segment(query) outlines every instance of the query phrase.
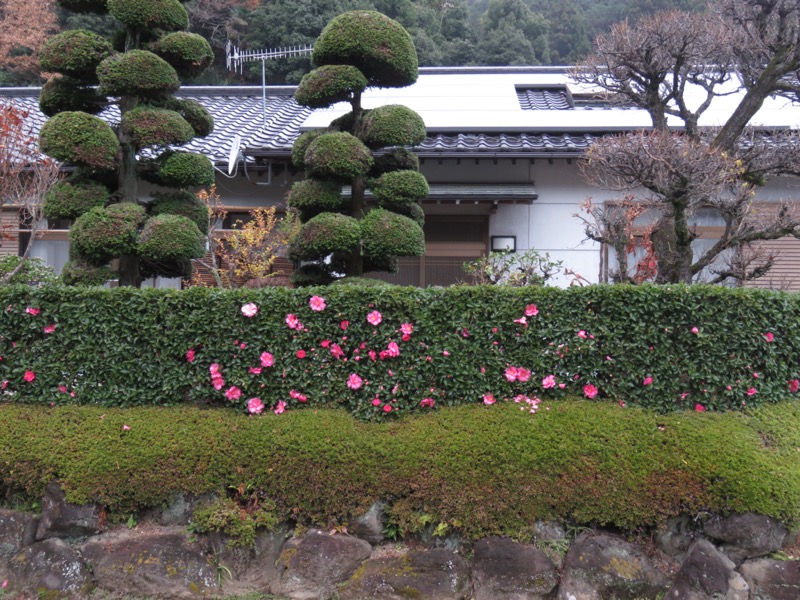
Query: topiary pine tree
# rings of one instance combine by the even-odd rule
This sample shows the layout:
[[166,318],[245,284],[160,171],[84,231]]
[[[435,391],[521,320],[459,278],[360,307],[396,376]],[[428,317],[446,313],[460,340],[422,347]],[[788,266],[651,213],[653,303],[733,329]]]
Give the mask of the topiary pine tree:
[[[350,102],[351,112],[333,121],[328,129],[306,132],[296,139],[291,157],[296,167],[305,169],[307,178],[292,186],[287,205],[298,213],[302,226],[290,244],[289,257],[307,263],[294,273],[295,285],[327,283],[342,275],[356,277],[370,271],[397,271],[397,256],[418,256],[424,253],[423,212],[419,201],[429,193],[427,181],[419,171],[419,160],[406,147],[420,143],[426,136],[425,124],[418,114],[404,106],[393,104],[365,111],[361,104],[362,93],[369,87],[404,87],[414,83],[418,75],[418,61],[412,38],[397,22],[377,12],[360,10],[340,14],[326,26],[315,43],[312,58],[315,67],[299,84],[295,97],[300,104],[313,108],[325,108],[342,101]],[[350,198],[342,198],[342,183],[350,183],[352,192]],[[368,204],[365,199],[366,189],[371,190],[374,201]]]
[[[214,55],[206,39],[188,32],[188,15],[179,0],[58,0],[62,7],[72,11],[111,14],[123,25],[118,50],[104,38],[86,30],[68,30],[49,39],[40,51],[41,70],[61,74],[43,86],[39,107],[50,118],[40,130],[40,150],[54,158],[77,166],[75,174],[53,186],[44,201],[44,214],[51,218],[76,219],[70,233],[71,263],[67,269],[70,283],[96,283],[98,276],[107,277],[109,261],[116,259],[120,285],[139,286],[146,276],[189,276],[192,259],[205,255],[204,234],[194,216],[205,210],[188,188],[213,184],[215,174],[209,158],[199,154],[174,151],[168,148],[211,133],[214,119],[197,101],[173,98],[180,85],[179,76],[194,76],[209,65]],[[138,181],[142,178],[173,191],[155,192],[152,201],[140,202]],[[119,106],[120,122],[112,126],[94,115],[113,104]]]

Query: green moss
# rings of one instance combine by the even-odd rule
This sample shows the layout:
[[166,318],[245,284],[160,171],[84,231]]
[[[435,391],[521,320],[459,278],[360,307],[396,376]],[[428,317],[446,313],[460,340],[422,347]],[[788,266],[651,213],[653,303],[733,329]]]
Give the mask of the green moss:
[[97,267],[78,260],[70,260],[64,266],[62,270],[61,280],[65,285],[74,286],[99,286],[103,285],[108,281],[114,279],[119,275],[107,267]]
[[377,12],[361,10],[343,13],[329,22],[316,41],[311,61],[317,66],[344,64],[355,66],[364,74],[371,85],[382,87],[403,87],[416,82],[418,71],[418,60],[412,39],[405,29],[395,21]]
[[189,24],[187,12],[178,0],[108,0],[108,12],[121,22],[135,30],[142,31],[150,31],[157,29],[170,32],[188,29]]
[[43,213],[50,219],[74,219],[95,207],[104,206],[110,195],[108,188],[101,184],[87,179],[70,179],[57,182],[46,193],[43,200]]
[[211,63],[213,59],[213,52],[208,42],[200,35],[184,31],[176,31],[160,38],[151,45],[151,50],[172,65],[182,77],[195,77],[204,71]]
[[101,62],[97,70],[100,87],[100,93],[110,96],[120,96],[129,95],[147,98],[167,95],[179,90],[180,82],[177,73],[173,67],[163,59],[152,53],[144,50],[132,50],[125,53],[114,55]]
[[213,132],[214,124],[213,118],[206,108],[202,106],[199,102],[189,99],[180,99],[172,97],[168,97],[157,102],[156,105],[176,112],[179,114],[191,125],[195,132],[195,137],[204,137]]
[[325,108],[339,102],[352,100],[355,95],[359,95],[368,85],[366,78],[357,68],[350,65],[327,65],[315,69],[303,77],[295,93],[295,98],[299,104],[312,108]]
[[294,166],[300,169],[305,169],[307,166],[305,162],[305,155],[309,145],[320,136],[327,132],[321,129],[304,132],[298,137],[293,144],[292,149],[291,159]]
[[360,232],[359,221],[351,217],[335,213],[321,213],[304,224],[299,233],[291,242],[289,250],[289,255],[292,260],[313,260],[320,259],[335,252],[348,252],[356,248],[359,243]]
[[98,94],[95,88],[81,85],[78,81],[63,77],[58,77],[50,80],[43,85],[39,98],[39,108],[47,116],[53,116],[61,112],[69,111],[96,114],[102,111],[106,105],[106,99]]
[[96,70],[101,61],[114,53],[111,43],[105,38],[88,30],[69,30],[56,35],[48,39],[41,48],[39,57],[41,66],[43,71],[60,73],[84,82],[93,83],[96,79]]
[[195,223],[183,216],[171,214],[163,214],[151,217],[146,223],[139,237],[138,254],[144,258],[153,261],[168,261],[184,259],[199,258],[205,255],[204,238]]
[[322,179],[330,179],[346,180],[364,175],[368,173],[373,163],[373,159],[369,150],[362,142],[352,135],[344,132],[334,132],[320,135],[309,144],[304,157],[304,162],[311,174]]
[[109,125],[99,118],[85,113],[69,111],[57,114],[46,122],[40,132],[39,144],[41,151],[58,160],[99,169],[115,169],[120,148],[116,135]]
[[143,207],[130,203],[112,205],[106,208],[98,207],[92,209],[78,218],[70,230],[69,236],[71,247],[79,257],[89,264],[95,266],[103,266],[113,258],[121,255],[134,253],[137,245],[137,232],[145,217],[145,212]]
[[307,221],[318,214],[324,212],[340,212],[345,205],[345,201],[342,196],[340,185],[334,182],[324,182],[312,179],[307,179],[294,183],[288,196],[287,203],[289,207],[298,210],[302,221]]
[[402,170],[385,173],[372,183],[371,188],[376,199],[381,203],[396,203],[417,202],[427,197],[430,191],[426,178],[419,171]]
[[361,228],[363,239],[364,254],[377,258],[392,256],[419,256],[425,253],[424,234],[421,227],[417,223],[406,217],[383,209],[372,209],[361,221]]
[[151,215],[170,214],[184,216],[196,224],[201,233],[207,234],[209,226],[209,215],[207,207],[192,193],[184,191],[177,191],[173,192],[157,192],[153,194],[153,199],[150,206]]
[[124,114],[122,118],[122,126],[129,134],[136,144],[137,149],[156,146],[160,147],[183,144],[191,140],[194,136],[194,130],[188,122],[178,113],[174,111],[145,105],[140,105]]
[[385,105],[372,110],[364,118],[363,128],[364,132],[362,138],[369,148],[380,148],[390,146],[412,146],[420,143],[426,138],[426,128],[423,120],[416,112],[402,105]]
[[266,531],[273,531],[279,524],[275,503],[266,498],[259,498],[255,495],[256,502],[249,502],[243,506],[230,498],[221,498],[197,509],[192,518],[192,523],[196,532],[206,532],[211,531],[224,534],[229,538],[228,545],[232,547],[243,547],[248,548],[253,546],[259,529]]
[[160,166],[155,174],[155,178],[157,182],[168,187],[174,187],[178,188],[206,186],[213,184],[215,179],[213,166],[209,158],[199,153],[183,152],[169,152],[159,158]]

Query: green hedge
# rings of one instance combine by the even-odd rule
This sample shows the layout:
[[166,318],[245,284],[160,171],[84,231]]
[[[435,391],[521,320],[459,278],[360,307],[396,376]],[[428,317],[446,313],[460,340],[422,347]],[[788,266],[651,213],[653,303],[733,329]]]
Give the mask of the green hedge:
[[[82,402],[116,406],[199,402],[245,409],[249,398],[261,397],[268,410],[285,401],[289,410],[305,406],[340,405],[363,419],[382,419],[426,409],[421,403],[428,397],[438,406],[474,403],[523,395],[548,399],[570,394],[652,408],[665,412],[680,409],[732,410],[794,396],[800,374],[800,297],[787,293],[699,286],[595,286],[565,290],[546,288],[460,287],[440,289],[335,287],[303,289],[224,290],[193,288],[186,291],[58,288],[0,288],[0,362],[0,381],[6,381],[5,397],[21,402]],[[312,296],[324,298],[325,310],[314,311],[309,304]],[[248,319],[240,308],[255,303],[259,313]],[[352,373],[364,381],[356,390],[346,386]],[[211,364],[219,365],[220,378],[211,377]],[[36,374],[34,381],[25,381],[25,372]],[[57,325],[54,333],[45,333],[43,327]],[[58,391],[64,385],[76,396]]]
[[681,513],[756,511],[795,525],[800,514],[800,405],[792,401],[739,414],[680,414],[661,416],[647,411],[582,401],[546,401],[533,416],[512,403],[452,408],[392,423],[363,424],[339,410],[299,411],[248,417],[221,410],[152,407],[122,410],[97,407],[31,407],[0,405],[0,489],[8,495],[20,494],[39,499],[47,481],[60,478],[71,502],[98,501],[107,506],[112,518],[171,501],[178,492],[197,494],[240,487],[261,495],[265,503],[274,501],[279,517],[329,526],[342,525],[377,499],[390,500],[389,524],[407,534],[421,527],[424,514],[434,527],[443,524],[474,537],[498,533],[523,538],[536,519],[567,519],[633,530]]

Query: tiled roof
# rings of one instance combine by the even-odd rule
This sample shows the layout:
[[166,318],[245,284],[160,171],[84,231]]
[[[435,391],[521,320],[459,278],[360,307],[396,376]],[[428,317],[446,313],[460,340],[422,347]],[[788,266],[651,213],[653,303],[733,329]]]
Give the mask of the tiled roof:
[[567,94],[565,86],[560,88],[517,88],[517,95],[520,105],[523,110],[571,110],[573,106]]

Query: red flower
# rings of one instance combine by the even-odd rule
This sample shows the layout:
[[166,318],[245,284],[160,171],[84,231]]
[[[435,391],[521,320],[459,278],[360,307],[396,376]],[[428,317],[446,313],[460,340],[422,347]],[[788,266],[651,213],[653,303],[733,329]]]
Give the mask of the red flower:
[[31,315],[33,316],[37,316],[40,312],[40,308],[28,307],[25,310],[26,313]]
[[433,408],[435,404],[435,400],[432,398],[425,398],[420,402],[420,406],[423,407]]
[[766,342],[773,342],[774,340],[774,335],[772,332],[768,332],[764,334],[764,338]]
[[699,403],[695,405],[695,411],[698,412],[705,412],[707,411],[706,407]]
[[383,411],[387,413],[388,413],[392,411],[392,407],[388,404],[387,404],[383,406]]
[[789,381],[789,387],[790,391],[794,393],[799,391],[800,389],[800,380],[796,379]]
[[349,321],[345,320],[342,320],[340,324],[340,328],[343,330],[347,330],[349,326]]
[[29,382],[31,382],[35,380],[36,376],[34,372],[29,370],[26,370],[23,377],[24,381]]
[[648,375],[644,379],[642,385],[645,386],[651,385],[653,382],[653,377]]
[[298,359],[302,359],[306,357],[306,352],[303,350],[298,350],[296,354],[296,356]]
[[589,399],[593,399],[597,396],[598,392],[598,388],[592,384],[586,384],[583,388],[584,393]]
[[195,358],[195,351],[192,347],[190,349],[186,351],[185,356],[186,356],[186,360],[190,363],[194,362]]

